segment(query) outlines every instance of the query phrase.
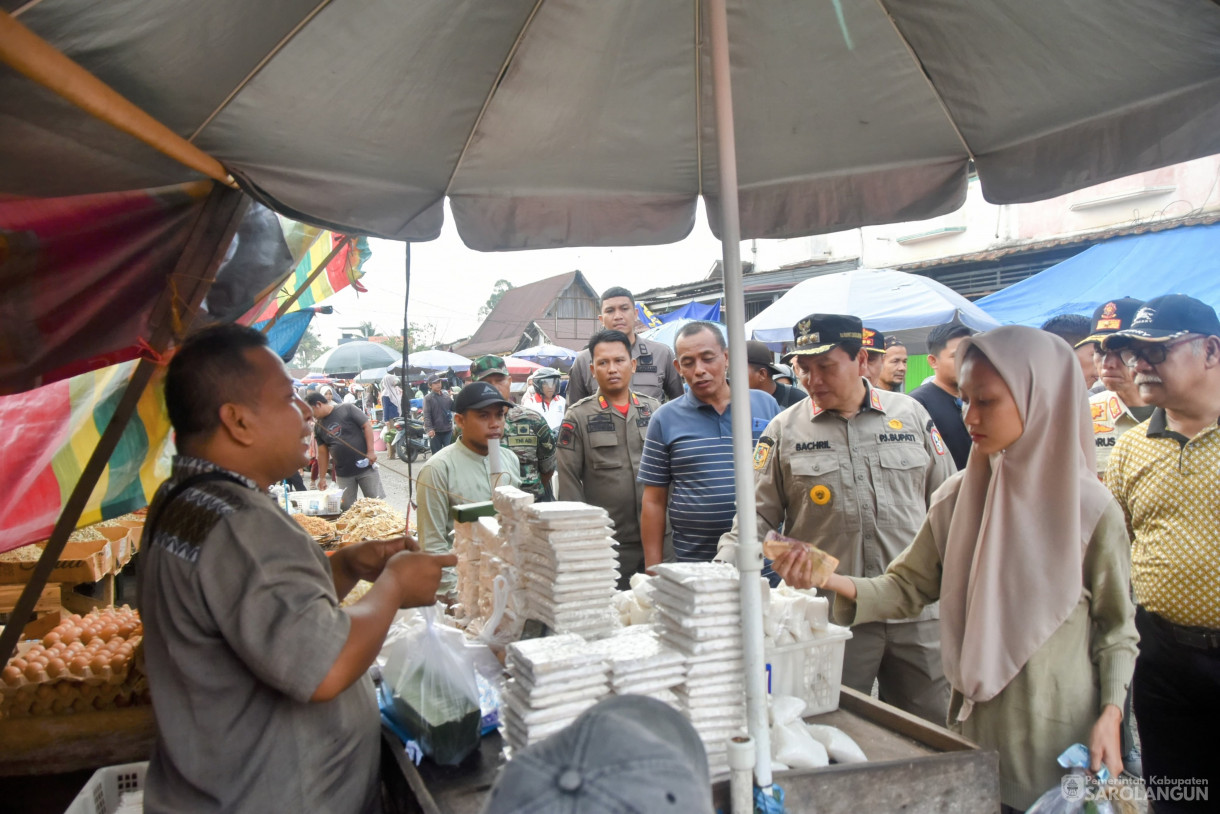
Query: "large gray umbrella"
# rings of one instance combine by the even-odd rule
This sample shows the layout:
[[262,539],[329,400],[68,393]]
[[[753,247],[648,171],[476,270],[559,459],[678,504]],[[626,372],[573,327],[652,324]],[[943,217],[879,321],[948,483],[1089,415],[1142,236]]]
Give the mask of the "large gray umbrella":
[[[175,131],[220,160],[250,192],[281,211],[319,223],[406,240],[432,239],[438,235],[446,196],[466,244],[482,249],[662,243],[679,239],[692,229],[697,197],[705,197],[714,231],[723,237],[728,333],[741,337],[744,326],[739,250],[740,238],[793,236],[938,215],[960,206],[973,167],[990,202],[1012,203],[1052,196],[1112,178],[1220,151],[1220,7],[1203,0],[815,0],[439,0],[251,3],[233,0],[189,4],[126,0],[83,6],[71,0],[46,0],[21,6],[20,20]],[[13,73],[0,73],[0,192],[51,195],[148,187],[198,177],[133,138],[112,130]],[[741,542],[743,628],[748,658],[761,659],[758,570],[747,412],[733,415]],[[746,670],[752,732],[759,741],[757,781],[770,785],[765,701],[759,669]],[[735,403],[747,402],[744,342],[730,347]]]
[[356,341],[342,344],[322,355],[310,365],[310,370],[342,378],[354,378],[360,371],[378,367],[386,367],[393,364],[401,358],[397,352],[381,344],[365,341]]

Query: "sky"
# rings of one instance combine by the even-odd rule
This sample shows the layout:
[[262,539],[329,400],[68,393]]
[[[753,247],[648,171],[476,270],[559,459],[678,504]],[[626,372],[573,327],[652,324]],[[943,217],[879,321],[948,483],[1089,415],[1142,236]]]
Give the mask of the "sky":
[[[711,233],[701,201],[693,231],[680,243],[651,247],[583,248],[487,253],[470,250],[462,243],[446,205],[446,221],[441,236],[433,242],[412,244],[412,257],[409,320],[414,325],[430,323],[437,327],[437,341],[451,341],[472,335],[480,323],[478,311],[485,304],[497,280],[505,279],[517,286],[580,269],[597,292],[618,284],[634,292],[702,279],[721,256],[721,246]],[[369,291],[361,294],[349,287],[325,303],[334,306],[336,314],[316,316],[313,327],[327,345],[336,344],[341,329],[372,321],[386,336],[401,333],[405,287],[404,244],[371,238],[372,255],[365,265],[366,273],[361,282]]]

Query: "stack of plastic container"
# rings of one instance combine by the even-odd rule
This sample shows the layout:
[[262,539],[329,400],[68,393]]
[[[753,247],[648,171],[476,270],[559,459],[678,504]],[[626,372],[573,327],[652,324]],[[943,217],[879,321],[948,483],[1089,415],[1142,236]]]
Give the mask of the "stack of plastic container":
[[675,689],[681,709],[699,733],[707,749],[710,769],[714,776],[728,774],[727,740],[746,730],[746,708],[744,692],[744,656],[741,632],[741,612],[738,571],[734,566],[722,563],[678,563],[657,565],[653,596],[661,641],[686,655],[687,671],[685,681]]
[[588,639],[597,639],[610,634],[618,626],[618,618],[613,606],[618,571],[608,514],[604,509],[586,504],[571,502],[549,502],[529,506],[527,512],[530,534],[522,539],[520,551],[521,571],[528,598],[529,616],[544,623],[553,631],[560,633],[576,633]]
[[578,635],[560,635],[511,643],[507,648],[506,666],[509,676],[501,701],[502,733],[513,750],[524,748],[557,732],[572,722],[576,717],[610,692],[607,660]]

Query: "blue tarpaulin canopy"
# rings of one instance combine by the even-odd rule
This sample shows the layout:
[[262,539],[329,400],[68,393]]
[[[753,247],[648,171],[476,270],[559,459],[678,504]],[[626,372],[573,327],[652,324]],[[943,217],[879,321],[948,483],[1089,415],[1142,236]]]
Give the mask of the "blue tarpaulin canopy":
[[[304,336],[315,314],[315,308],[306,308],[301,310],[284,314],[267,333],[268,342],[273,350],[278,355],[286,362],[290,362],[295,355],[300,342]],[[261,331],[269,320],[253,324],[253,328]]]
[[668,323],[678,319],[701,320],[722,323],[721,308],[721,303],[718,301],[710,305],[693,302],[675,310],[658,316],[662,323]]
[[1097,245],[1034,276],[975,302],[1000,323],[1038,326],[1053,316],[1061,314],[1091,314],[1096,307],[1110,300],[1128,296],[1145,300],[1165,294],[1178,293],[1190,295],[1220,309],[1220,224],[1186,227],[1119,238]]

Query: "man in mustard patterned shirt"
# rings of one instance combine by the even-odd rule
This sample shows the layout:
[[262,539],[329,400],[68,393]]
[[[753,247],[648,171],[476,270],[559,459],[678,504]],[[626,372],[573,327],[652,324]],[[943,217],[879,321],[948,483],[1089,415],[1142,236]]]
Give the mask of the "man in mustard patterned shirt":
[[[1132,581],[1138,606],[1136,620],[1141,639],[1132,688],[1135,716],[1142,745],[1145,783],[1155,792],[1174,793],[1175,788],[1205,784],[1212,795],[1220,788],[1215,754],[1197,738],[1211,739],[1220,728],[1220,320],[1210,306],[1182,294],[1153,298],[1140,309],[1130,327],[1103,339],[1102,351],[1117,351],[1133,370],[1142,397],[1156,407],[1149,421],[1126,432],[1116,443],[1104,479],[1125,512],[1133,536]],[[1156,812],[1207,810],[1206,798],[1182,796],[1183,800],[1157,800]]]

